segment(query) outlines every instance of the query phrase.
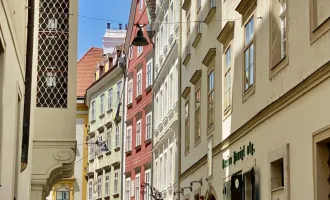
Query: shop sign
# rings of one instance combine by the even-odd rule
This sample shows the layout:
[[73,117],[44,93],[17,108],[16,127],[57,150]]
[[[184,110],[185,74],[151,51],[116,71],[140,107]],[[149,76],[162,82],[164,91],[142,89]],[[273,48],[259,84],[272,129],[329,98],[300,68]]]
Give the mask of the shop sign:
[[254,145],[252,142],[248,142],[250,143],[246,146],[245,145],[241,147],[240,147],[239,151],[234,151],[232,156],[228,157],[230,158],[224,159],[222,161],[222,167],[223,169],[233,164],[235,165],[239,160],[243,160],[246,155],[250,155],[253,156],[255,152]]

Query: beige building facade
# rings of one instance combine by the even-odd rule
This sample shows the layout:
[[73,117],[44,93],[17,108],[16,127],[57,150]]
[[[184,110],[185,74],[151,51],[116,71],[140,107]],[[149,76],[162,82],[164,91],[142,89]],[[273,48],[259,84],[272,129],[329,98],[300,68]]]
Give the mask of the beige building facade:
[[[70,15],[58,15],[58,13],[77,13],[77,1],[71,0],[37,1],[0,0],[0,51],[1,81],[0,88],[1,92],[0,145],[0,181],[0,199],[45,199],[54,184],[64,178],[73,176],[76,144],[75,134],[76,108],[76,62],[77,42],[76,37],[68,37],[77,35],[77,18]],[[31,102],[23,100],[30,95]],[[30,79],[28,72],[32,73]]]
[[181,132],[181,173],[180,178],[181,194],[183,199],[230,199],[235,200],[278,199],[282,200],[297,199],[327,199],[330,192],[328,180],[330,170],[327,163],[329,158],[330,117],[329,113],[330,87],[330,55],[329,51],[330,39],[329,3],[321,0],[303,0],[298,3],[290,0],[273,0],[197,1],[183,0],[182,20],[189,23],[182,28],[182,61],[182,75]]

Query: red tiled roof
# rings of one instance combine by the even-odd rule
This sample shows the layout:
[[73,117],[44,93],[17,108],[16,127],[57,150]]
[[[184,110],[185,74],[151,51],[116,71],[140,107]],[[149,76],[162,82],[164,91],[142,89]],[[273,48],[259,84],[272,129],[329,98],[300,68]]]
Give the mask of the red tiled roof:
[[103,52],[102,48],[91,47],[86,53],[78,62],[77,67],[77,97],[84,97],[85,95],[86,89],[94,82],[95,78],[94,76],[97,63],[98,62],[103,60],[102,56]]

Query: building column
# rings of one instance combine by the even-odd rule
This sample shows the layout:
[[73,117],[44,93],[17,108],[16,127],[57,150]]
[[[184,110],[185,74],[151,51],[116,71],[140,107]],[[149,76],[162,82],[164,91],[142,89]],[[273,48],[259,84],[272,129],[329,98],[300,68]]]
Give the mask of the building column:
[[32,184],[31,187],[31,193],[30,200],[41,200],[45,200],[41,198],[43,198],[43,185]]

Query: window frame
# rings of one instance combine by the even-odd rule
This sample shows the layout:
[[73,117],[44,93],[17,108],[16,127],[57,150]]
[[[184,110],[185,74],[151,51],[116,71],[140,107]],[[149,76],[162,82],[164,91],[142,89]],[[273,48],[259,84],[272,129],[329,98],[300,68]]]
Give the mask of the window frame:
[[93,200],[93,179],[90,179],[88,182],[88,200]]
[[141,142],[142,136],[141,137],[142,129],[141,131],[142,127],[142,121],[140,118],[136,123],[136,135],[135,133],[136,137],[136,147],[137,147],[141,146]]
[[109,89],[108,90],[108,111],[112,110],[112,105],[113,101],[112,97],[113,99],[113,89],[111,88]]
[[[142,68],[138,70],[137,75],[137,77],[136,84],[137,82],[136,87],[136,92],[137,90],[136,95],[136,97],[138,97],[142,95]],[[140,80],[139,78],[140,76]]]
[[127,177],[129,178],[126,178],[125,183],[125,200],[130,200],[131,196],[131,190],[130,192],[131,182],[131,177]]
[[131,60],[133,57],[133,45],[130,45],[129,50],[129,59]]
[[[211,96],[213,92],[213,113],[212,111],[213,117],[213,122],[211,122],[209,113],[207,119],[208,134],[209,134],[211,130],[212,132],[212,128],[214,128],[215,120],[215,60],[213,60],[208,70],[207,77],[207,108],[208,114],[210,111],[210,94]],[[211,91],[210,89],[210,84],[209,86],[210,81],[209,79],[212,72],[213,74],[213,87]]]
[[148,60],[146,66],[147,66],[146,69],[146,88],[147,88],[153,84],[152,75],[153,62],[153,58],[152,58]]
[[114,172],[114,194],[119,194],[119,169],[116,169]]
[[[105,197],[110,196],[110,173],[109,172],[105,174],[105,196],[107,196]],[[107,179],[108,177],[108,181]]]
[[139,7],[139,12],[141,13],[143,11],[144,3],[143,1],[145,0],[140,0]]
[[134,191],[135,189],[134,195],[135,193],[134,197],[135,195],[135,200],[140,200],[140,184],[141,180],[140,177],[140,173],[139,173],[135,175],[135,186]]
[[[146,169],[145,172],[145,183],[151,184],[151,169]],[[144,196],[144,200],[151,200],[150,192],[150,188],[148,187],[146,187],[145,190]],[[149,178],[146,177],[148,176]]]
[[100,95],[100,116],[101,116],[105,113],[105,109],[104,105],[105,101],[104,103],[105,97],[105,93],[104,93]]
[[[128,126],[126,130],[126,138],[125,136],[126,140],[126,146],[125,151],[128,152],[132,151],[132,126]],[[130,135],[128,134],[129,132],[130,134]]]
[[[223,102],[224,113],[225,115],[231,110],[232,104],[232,69],[234,65],[233,64],[233,52],[232,43],[230,42],[226,48],[224,52],[225,52],[223,56],[224,58],[223,71],[224,81],[223,100],[224,104]],[[228,91],[227,88],[227,76],[231,77],[230,78],[230,85]],[[230,51],[230,55],[229,56],[230,60],[230,64],[228,66],[227,59],[227,52]],[[226,107],[226,98],[227,98],[226,94],[227,94],[229,99],[228,101],[228,105]],[[228,93],[229,91],[229,95]]]
[[133,80],[131,77],[128,82],[128,101],[127,99],[128,102],[126,103],[131,104],[133,103]]
[[[194,137],[195,147],[198,144],[201,138],[201,98],[202,94],[201,87],[201,80],[199,80],[195,86],[194,101],[194,125],[195,123],[194,130]],[[197,94],[199,91],[199,103],[198,105],[197,98]],[[200,130],[197,130],[197,121],[199,121],[198,129]],[[197,119],[197,114],[199,115]]]
[[120,147],[121,143],[120,145],[120,126],[116,126],[115,139],[115,146],[116,148]]
[[91,103],[91,120],[89,121],[94,121],[96,118],[96,112],[95,108],[96,100],[93,100]]
[[117,85],[117,104],[118,106],[121,100],[121,96],[122,92],[121,91],[122,87],[121,89],[122,85],[122,81],[120,81],[122,80],[118,81],[116,85]]
[[[70,200],[70,191],[56,191],[56,200]],[[64,199],[64,198],[59,199],[58,197],[58,193],[62,193],[62,194],[66,193],[67,194],[67,198]]]
[[[188,100],[186,100],[185,104],[185,112],[187,111],[187,114],[185,113],[185,153],[187,154],[189,152],[190,148],[190,101]],[[188,107],[188,110],[186,110],[187,109]]]
[[[145,135],[146,140],[152,139],[152,111],[149,111],[146,116],[146,124],[145,128],[146,126],[146,132],[145,130],[146,137]],[[148,123],[148,119],[149,117],[149,121]]]
[[102,175],[98,175],[97,180],[97,194],[98,198],[102,198],[102,188],[103,176]]

